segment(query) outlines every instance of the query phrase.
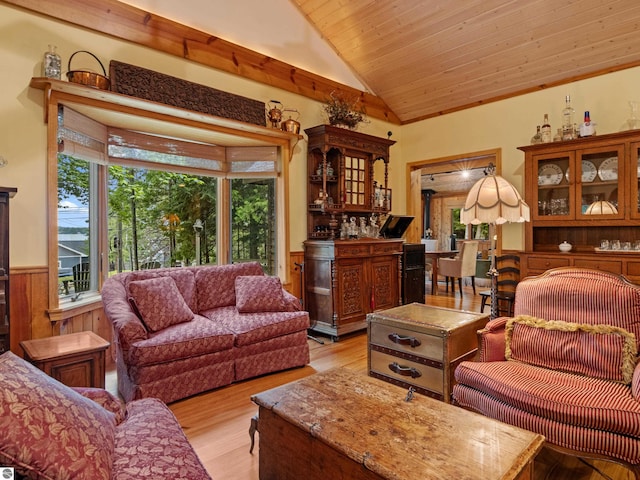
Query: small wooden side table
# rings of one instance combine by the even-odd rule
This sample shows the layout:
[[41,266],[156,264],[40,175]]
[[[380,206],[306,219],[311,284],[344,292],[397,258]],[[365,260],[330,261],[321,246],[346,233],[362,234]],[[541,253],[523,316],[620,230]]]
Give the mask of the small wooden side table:
[[69,334],[39,339],[27,340],[20,343],[25,355],[25,359],[52,377],[68,386],[77,387],[90,387],[105,388],[105,351],[111,344],[91,331],[85,331]]

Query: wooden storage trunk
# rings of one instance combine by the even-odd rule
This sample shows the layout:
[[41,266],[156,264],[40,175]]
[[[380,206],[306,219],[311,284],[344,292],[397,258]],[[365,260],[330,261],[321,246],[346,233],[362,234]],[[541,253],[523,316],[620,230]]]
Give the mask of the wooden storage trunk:
[[368,324],[368,369],[371,376],[408,388],[412,386],[417,392],[450,403],[456,365],[463,361],[472,359],[477,352],[477,337],[476,332],[484,327],[489,319],[489,315],[412,303],[383,311],[372,313],[367,316]]

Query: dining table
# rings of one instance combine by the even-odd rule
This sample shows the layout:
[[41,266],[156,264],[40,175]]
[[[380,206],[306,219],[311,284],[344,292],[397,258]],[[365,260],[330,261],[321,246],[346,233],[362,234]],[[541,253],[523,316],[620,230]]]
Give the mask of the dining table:
[[438,295],[438,258],[448,258],[455,257],[459,252],[459,250],[434,250],[432,251],[425,251],[425,259],[431,259],[432,270],[431,291],[431,295]]

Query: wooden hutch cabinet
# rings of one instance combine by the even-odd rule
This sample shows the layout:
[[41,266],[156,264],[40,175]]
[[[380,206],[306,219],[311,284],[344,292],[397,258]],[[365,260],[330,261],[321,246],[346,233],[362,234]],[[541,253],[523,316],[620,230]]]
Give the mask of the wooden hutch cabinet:
[[[376,310],[394,307],[400,304],[400,262],[403,240],[374,238],[340,239],[340,225],[344,215],[357,219],[388,214],[390,207],[387,185],[389,148],[395,141],[327,125],[321,125],[305,130],[308,136],[307,193],[308,197],[307,236],[305,243],[305,309],[309,311],[312,329],[330,335],[335,341],[341,335],[366,328],[366,315]],[[374,180],[376,166],[381,170],[379,183]]]
[[0,354],[10,350],[10,324],[9,293],[9,199],[15,196],[17,189],[13,188],[0,187]]
[[[582,138],[577,140],[519,147],[525,154],[525,199],[531,209],[531,221],[525,224],[525,252],[521,261],[522,276],[536,275],[554,267],[569,266],[593,268],[624,275],[633,282],[640,283],[640,202],[639,188],[640,168],[640,129],[625,132]],[[589,207],[602,201],[609,202],[616,210],[595,214]],[[558,245],[565,241],[573,245],[569,253],[560,253]]]

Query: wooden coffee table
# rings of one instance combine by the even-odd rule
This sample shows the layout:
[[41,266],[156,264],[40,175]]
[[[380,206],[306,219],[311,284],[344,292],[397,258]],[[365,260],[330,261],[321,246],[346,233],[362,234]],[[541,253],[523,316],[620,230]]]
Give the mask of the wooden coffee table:
[[415,393],[410,401],[406,401],[407,393],[405,389],[347,369],[339,369],[317,374],[253,396],[252,400],[259,406],[259,476],[260,480],[394,479],[401,480],[426,479],[529,480],[533,478],[533,460],[543,445],[544,437]]

